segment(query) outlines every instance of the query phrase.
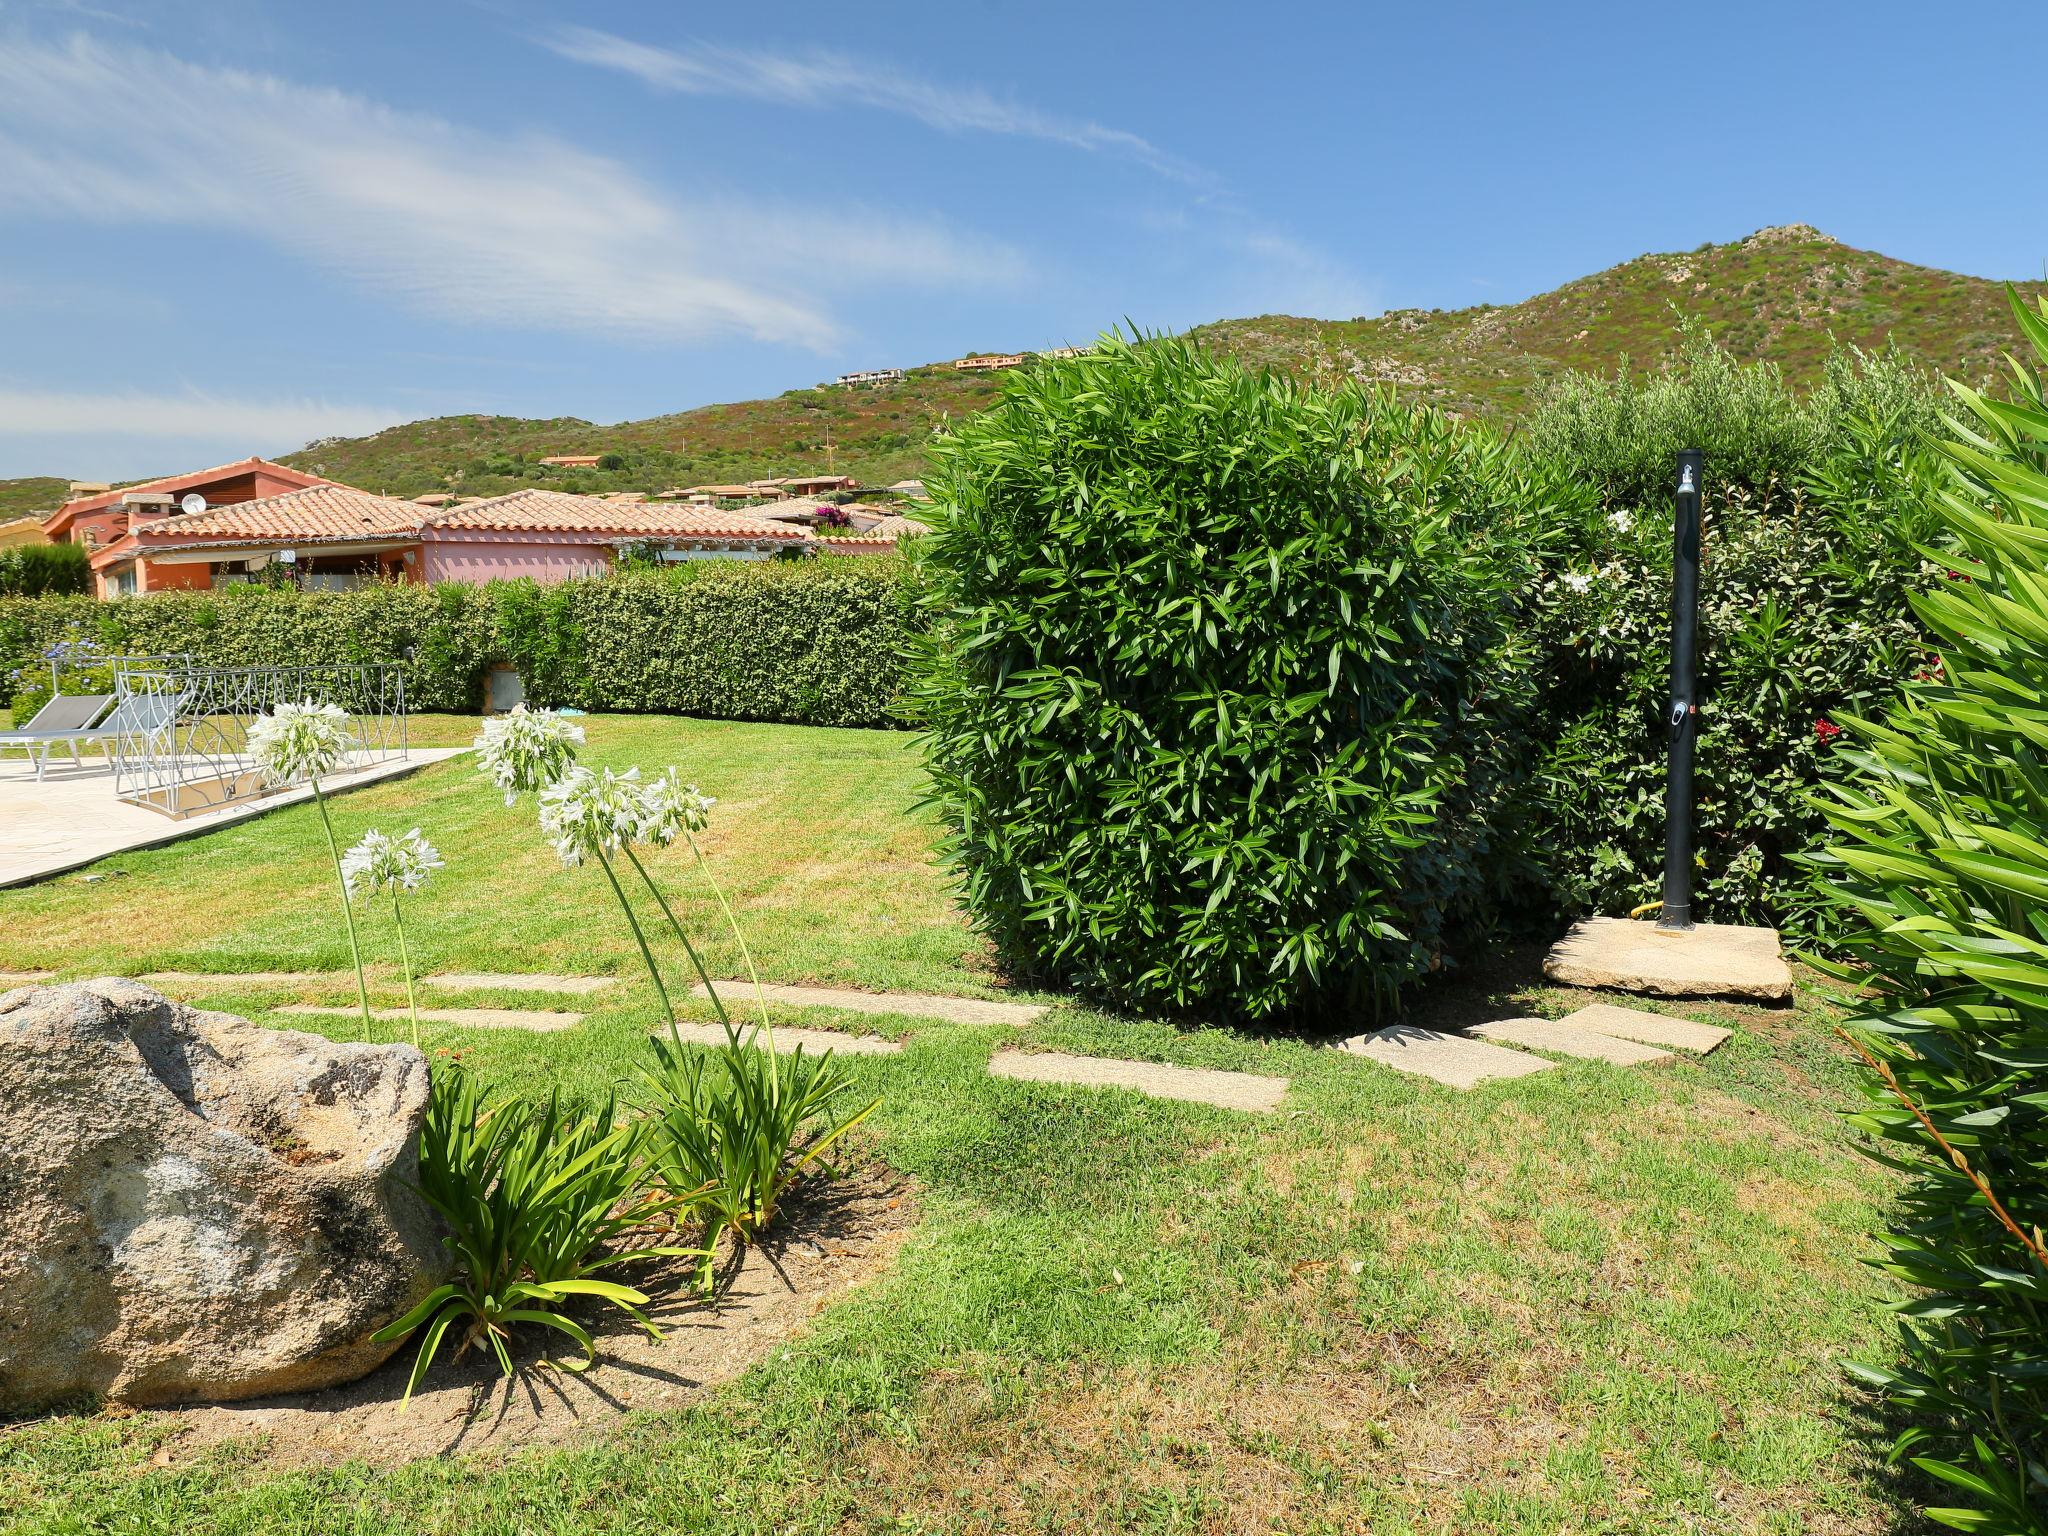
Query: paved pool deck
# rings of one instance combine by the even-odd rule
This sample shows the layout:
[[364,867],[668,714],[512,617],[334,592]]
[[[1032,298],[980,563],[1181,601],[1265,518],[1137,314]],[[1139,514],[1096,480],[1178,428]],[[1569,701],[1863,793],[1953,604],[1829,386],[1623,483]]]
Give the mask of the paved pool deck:
[[[0,759],[0,888],[23,885],[65,873],[108,857],[195,836],[310,799],[311,790],[303,787],[178,819],[116,799],[113,773],[103,759],[88,759],[83,767],[53,763],[39,782],[27,760],[10,755]],[[354,772],[322,781],[325,793],[338,794],[396,778],[469,751],[467,747],[412,748],[404,757],[393,753]]]

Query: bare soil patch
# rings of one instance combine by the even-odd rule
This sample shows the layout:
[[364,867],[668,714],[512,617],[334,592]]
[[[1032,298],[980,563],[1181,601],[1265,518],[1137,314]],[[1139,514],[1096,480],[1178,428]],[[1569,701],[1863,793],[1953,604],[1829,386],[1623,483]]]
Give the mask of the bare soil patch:
[[381,1467],[481,1450],[504,1452],[532,1444],[557,1444],[585,1437],[629,1410],[679,1408],[738,1375],[799,1332],[824,1306],[890,1267],[917,1217],[908,1182],[877,1162],[830,1181],[812,1180],[789,1198],[775,1232],[759,1246],[733,1248],[722,1261],[716,1294],[705,1301],[690,1288],[687,1262],[613,1274],[655,1297],[649,1312],[664,1336],[654,1341],[613,1308],[595,1307],[575,1313],[599,1340],[598,1362],[582,1373],[547,1364],[539,1340],[524,1338],[516,1376],[505,1379],[481,1346],[456,1359],[446,1348],[403,1414],[398,1410],[413,1360],[414,1340],[371,1376],[327,1391],[165,1411],[182,1433],[158,1454],[171,1466],[225,1441],[258,1441],[252,1460],[269,1471],[361,1460]]

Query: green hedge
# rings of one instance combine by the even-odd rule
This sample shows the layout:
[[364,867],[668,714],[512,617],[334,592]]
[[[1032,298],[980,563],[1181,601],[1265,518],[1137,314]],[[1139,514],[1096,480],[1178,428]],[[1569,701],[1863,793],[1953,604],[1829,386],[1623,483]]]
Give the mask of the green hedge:
[[894,557],[828,557],[808,562],[709,562],[542,587],[529,582],[439,586],[386,585],[339,593],[241,586],[208,593],[169,593],[104,602],[78,597],[0,598],[0,689],[11,695],[16,670],[28,678],[50,646],[84,638],[128,655],[188,652],[203,666],[403,660],[410,651],[406,692],[417,710],[464,712],[479,708],[484,675],[498,662],[516,667],[533,702],[605,711],[682,713],[714,718],[854,726],[895,726],[903,616],[901,565]]

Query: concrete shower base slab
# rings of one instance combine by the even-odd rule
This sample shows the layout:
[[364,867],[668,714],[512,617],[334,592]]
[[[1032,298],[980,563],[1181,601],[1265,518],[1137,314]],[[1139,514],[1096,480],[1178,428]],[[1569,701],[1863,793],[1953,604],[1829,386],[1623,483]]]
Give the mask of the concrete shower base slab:
[[1547,955],[1543,970],[1551,980],[1570,985],[1658,996],[1726,997],[1765,1003],[1786,1003],[1792,996],[1791,974],[1783,956],[1775,929],[1706,923],[1684,933],[1663,932],[1650,923],[1614,918],[1590,918],[1577,923]]

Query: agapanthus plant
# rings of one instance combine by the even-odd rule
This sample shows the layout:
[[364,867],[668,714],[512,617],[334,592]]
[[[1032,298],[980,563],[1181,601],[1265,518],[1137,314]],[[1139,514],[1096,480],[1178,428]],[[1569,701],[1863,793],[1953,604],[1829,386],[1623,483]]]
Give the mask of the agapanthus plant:
[[419,1045],[419,1016],[403,914],[402,893],[418,891],[432,872],[445,866],[438,852],[415,827],[395,840],[378,830],[371,830],[341,858],[343,887],[351,898],[371,899],[380,891],[388,891],[391,900],[412,1027],[412,1044]]
[[518,793],[542,791],[560,781],[575,763],[577,749],[586,741],[584,729],[552,710],[533,711],[521,703],[506,715],[485,720],[472,748],[478,765],[502,789],[507,807],[514,805]]
[[335,704],[281,703],[252,722],[247,734],[248,751],[268,785],[277,786],[304,780],[310,785],[336,870],[347,937],[358,984],[359,1005],[365,1026],[371,1023],[366,981],[342,855],[319,780],[344,765],[355,742],[349,714]]

